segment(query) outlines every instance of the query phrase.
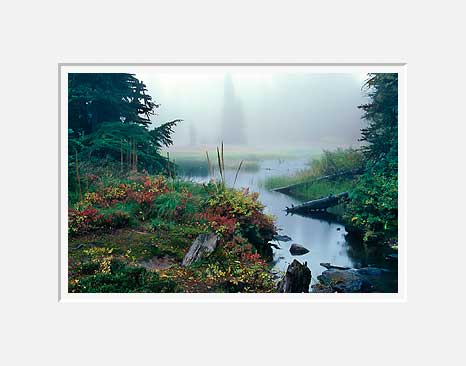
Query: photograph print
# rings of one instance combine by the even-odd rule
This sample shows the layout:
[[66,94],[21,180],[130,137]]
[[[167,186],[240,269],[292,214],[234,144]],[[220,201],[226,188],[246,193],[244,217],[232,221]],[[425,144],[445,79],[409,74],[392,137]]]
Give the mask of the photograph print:
[[306,298],[333,293],[398,293],[398,131],[399,85],[397,72],[380,72],[362,66],[351,69],[256,65],[219,65],[211,66],[173,66],[81,67],[64,71],[61,93],[66,96],[66,117],[60,122],[68,137],[62,154],[68,183],[63,189],[67,239],[65,244],[67,293],[232,293],[299,293]]

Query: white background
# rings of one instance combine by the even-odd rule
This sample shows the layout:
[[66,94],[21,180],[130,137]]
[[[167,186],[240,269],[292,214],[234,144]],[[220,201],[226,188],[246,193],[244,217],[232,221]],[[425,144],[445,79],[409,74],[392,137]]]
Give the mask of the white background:
[[[369,66],[365,65],[352,66],[336,64],[323,66],[315,64],[303,66],[286,66],[282,65],[273,67],[259,64],[252,66],[199,66],[186,66],[186,64],[177,64],[182,66],[170,66],[171,72],[178,70],[178,76],[190,70],[218,70],[222,68],[252,72],[261,72],[265,69],[269,71],[292,72],[334,73],[365,72],[366,78],[368,73],[394,72],[398,74],[398,84],[399,113],[398,122],[401,127],[398,132],[399,142],[399,165],[398,184],[400,188],[398,198],[400,204],[398,230],[398,293],[342,294],[292,294],[189,294],[162,294],[158,293],[144,294],[108,294],[68,293],[68,237],[67,226],[68,198],[67,194],[68,180],[68,162],[67,158],[68,144],[68,96],[67,92],[68,78],[68,73],[79,72],[130,72],[140,75],[140,71],[162,73],[166,72],[166,67],[159,64],[147,66],[110,65],[98,64],[98,66],[86,65],[68,65],[60,64],[60,99],[61,153],[61,234],[60,251],[61,257],[60,266],[61,290],[60,301],[158,301],[199,301],[208,299],[212,301],[287,301],[305,301],[309,302],[322,301],[406,301],[406,248],[406,212],[405,205],[406,181],[406,64],[399,66],[373,65]],[[164,99],[156,95],[159,101]],[[287,104],[283,103],[285,110]],[[204,108],[205,113],[209,112]]]
[[[255,364],[323,364],[388,365],[409,363],[424,364],[464,364],[464,267],[465,243],[463,230],[464,184],[464,84],[464,13],[458,1],[408,3],[400,1],[381,2],[371,1],[303,1],[229,1],[148,2],[82,1],[71,4],[64,2],[8,2],[0,11],[2,64],[1,93],[1,263],[0,362],[5,365],[184,364],[222,365]],[[151,303],[81,304],[57,302],[58,252],[58,90],[57,62],[408,62],[408,301],[404,303],[228,304],[157,304]]]

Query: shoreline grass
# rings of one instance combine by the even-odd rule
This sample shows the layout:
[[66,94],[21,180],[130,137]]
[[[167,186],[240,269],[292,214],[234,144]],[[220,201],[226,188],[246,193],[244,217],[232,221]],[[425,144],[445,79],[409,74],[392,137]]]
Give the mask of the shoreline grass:
[[309,168],[302,170],[291,176],[277,176],[268,178],[262,183],[266,189],[272,190],[277,188],[295,185],[289,189],[288,194],[296,198],[304,200],[311,200],[320,198],[332,194],[336,194],[354,189],[356,182],[356,177],[346,177],[332,178],[317,180],[319,177],[330,176],[362,167],[363,165],[363,159],[360,151],[352,148],[346,149],[339,149],[332,151],[324,151],[322,155],[311,159]]
[[356,179],[340,179],[336,180],[323,180],[316,182],[311,182],[308,184],[303,184],[291,189],[289,194],[294,197],[302,200],[307,201],[316,199],[328,196],[332,194],[335,195],[344,192],[350,191],[355,188],[356,183]]

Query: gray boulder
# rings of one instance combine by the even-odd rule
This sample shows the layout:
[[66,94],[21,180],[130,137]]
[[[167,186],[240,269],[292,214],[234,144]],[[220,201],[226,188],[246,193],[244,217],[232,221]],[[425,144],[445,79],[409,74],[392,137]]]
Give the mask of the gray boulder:
[[200,234],[195,240],[191,246],[189,250],[185,256],[182,262],[182,266],[187,266],[198,260],[203,258],[207,256],[214,251],[218,244],[219,238],[216,234]]
[[308,249],[299,244],[294,243],[294,244],[291,245],[290,250],[289,250],[292,255],[302,255],[308,253],[309,251]]
[[355,269],[344,270],[331,268],[326,270],[320,275],[317,277],[321,284],[331,289],[332,291],[348,293],[366,292],[370,289],[370,285]]
[[321,263],[327,270],[317,277],[321,284],[333,292],[348,292],[352,293],[357,292],[386,292],[389,288],[386,286],[392,286],[391,284],[386,282],[390,279],[391,272],[385,269],[373,267],[368,267],[357,269],[346,269],[342,267],[333,266],[326,263]]

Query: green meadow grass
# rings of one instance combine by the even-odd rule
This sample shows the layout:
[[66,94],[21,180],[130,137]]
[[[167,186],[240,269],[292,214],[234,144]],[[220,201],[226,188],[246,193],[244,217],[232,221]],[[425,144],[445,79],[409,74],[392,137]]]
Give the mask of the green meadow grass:
[[289,194],[294,197],[305,200],[311,200],[327,196],[331,194],[336,194],[347,191],[351,191],[356,186],[356,177],[346,178],[326,179],[315,181],[318,177],[328,176],[358,168],[363,167],[363,158],[360,151],[352,148],[346,149],[337,149],[333,151],[325,151],[317,157],[311,157],[308,169],[304,169],[291,176],[277,176],[266,179],[263,183],[264,187],[269,190],[292,185],[298,185],[289,190]]
[[332,194],[335,195],[343,192],[350,191],[354,188],[356,183],[355,179],[339,179],[337,180],[324,180],[313,183],[300,185],[290,191],[290,194],[294,197],[307,201],[316,199],[328,196]]

